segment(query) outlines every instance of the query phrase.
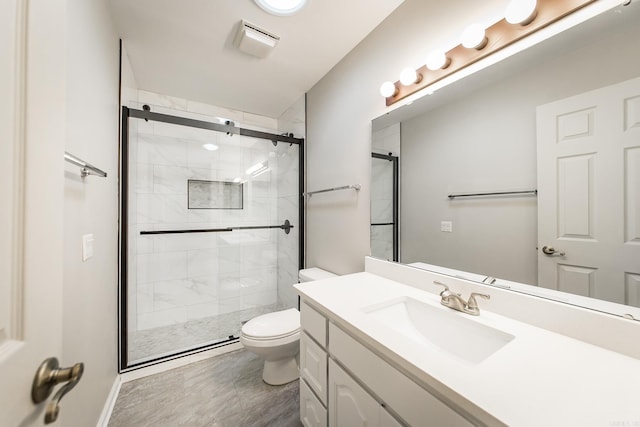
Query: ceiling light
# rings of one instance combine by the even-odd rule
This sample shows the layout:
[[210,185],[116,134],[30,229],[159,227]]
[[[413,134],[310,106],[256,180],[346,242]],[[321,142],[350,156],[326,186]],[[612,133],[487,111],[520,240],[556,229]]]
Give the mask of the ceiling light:
[[380,93],[383,97],[388,98],[386,97],[391,97],[397,94],[398,90],[394,83],[389,81],[385,81],[380,87]]
[[537,0],[512,0],[509,4],[505,12],[505,19],[508,23],[526,25],[532,22],[535,18],[537,14],[536,8],[537,4]]
[[408,86],[419,82],[422,76],[413,68],[408,67],[403,69],[400,75],[400,81],[404,86]]
[[461,38],[462,45],[466,48],[480,50],[485,47],[488,41],[487,37],[485,35],[485,29],[482,25],[478,24],[470,24],[463,32]]
[[264,10],[269,13],[278,16],[288,16],[293,15],[299,12],[308,2],[307,0],[254,0],[257,5]]
[[218,149],[218,146],[214,144],[208,143],[207,144],[203,144],[203,148],[209,151],[214,151]]
[[451,61],[446,55],[444,51],[438,50],[429,53],[426,60],[426,64],[427,68],[433,71],[441,69],[447,68]]

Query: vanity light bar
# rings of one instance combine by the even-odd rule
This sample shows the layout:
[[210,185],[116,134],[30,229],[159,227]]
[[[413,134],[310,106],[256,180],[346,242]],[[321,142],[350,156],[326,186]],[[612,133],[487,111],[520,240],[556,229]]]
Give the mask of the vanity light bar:
[[385,89],[380,91],[386,100],[386,105],[390,106],[407,97],[478,61],[551,24],[596,1],[597,0],[538,0],[536,11],[532,18],[521,23],[511,24],[504,18],[485,30],[486,43],[470,48],[466,48],[461,44],[446,52],[447,66],[433,70],[424,65],[416,70],[416,75],[420,77],[417,81],[406,86],[399,81],[392,83],[387,81]]

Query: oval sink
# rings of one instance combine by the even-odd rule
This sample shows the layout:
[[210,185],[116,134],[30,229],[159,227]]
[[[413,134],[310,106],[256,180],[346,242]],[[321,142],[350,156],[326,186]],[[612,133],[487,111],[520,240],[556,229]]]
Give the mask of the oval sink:
[[469,363],[476,364],[486,359],[515,338],[513,335],[478,322],[467,315],[444,307],[436,306],[407,297],[403,297],[362,309],[371,318],[382,322],[387,327],[402,335],[427,346],[434,346]]

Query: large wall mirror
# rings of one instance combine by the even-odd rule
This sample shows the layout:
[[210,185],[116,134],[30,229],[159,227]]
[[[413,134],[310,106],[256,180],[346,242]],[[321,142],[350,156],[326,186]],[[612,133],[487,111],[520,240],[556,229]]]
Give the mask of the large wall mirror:
[[[397,261],[507,288],[640,320],[640,45],[640,0],[606,11],[543,42],[380,117],[373,121],[372,153],[399,157]],[[391,260],[394,233],[373,224],[389,223],[394,207],[389,194],[391,173],[378,158],[372,164],[372,255]]]

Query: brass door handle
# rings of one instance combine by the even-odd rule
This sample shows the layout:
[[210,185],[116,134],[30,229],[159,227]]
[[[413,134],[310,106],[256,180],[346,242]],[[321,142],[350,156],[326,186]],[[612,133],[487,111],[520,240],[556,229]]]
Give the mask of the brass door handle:
[[52,357],[44,360],[36,372],[32,386],[32,401],[36,404],[40,403],[47,399],[56,385],[65,382],[67,383],[57,391],[52,400],[47,406],[45,413],[45,424],[47,424],[55,422],[59,413],[59,404],[62,397],[74,387],[78,383],[82,376],[84,369],[84,363],[77,363],[69,368],[59,368],[58,358]]

